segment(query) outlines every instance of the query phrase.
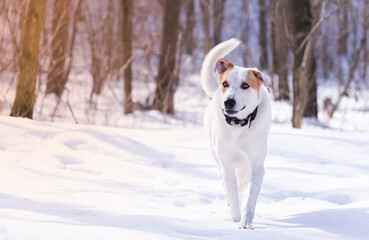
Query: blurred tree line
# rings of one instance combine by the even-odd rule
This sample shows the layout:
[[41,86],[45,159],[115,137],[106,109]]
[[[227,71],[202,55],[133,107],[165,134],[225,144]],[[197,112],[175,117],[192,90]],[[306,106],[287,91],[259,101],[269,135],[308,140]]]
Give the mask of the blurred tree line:
[[[318,113],[317,88],[319,84],[318,79],[334,80],[339,86],[337,98],[324,100],[321,108],[332,117],[339,105],[342,97],[350,95],[349,89],[353,82],[363,86],[368,83],[369,41],[367,37],[369,33],[369,0],[173,0],[73,0],[0,0],[0,20],[2,24],[0,53],[3,57],[0,61],[0,76],[9,76],[13,79],[17,78],[16,95],[12,104],[11,115],[32,118],[36,94],[54,95],[58,100],[54,110],[56,112],[63,95],[69,92],[67,85],[71,71],[77,71],[81,68],[89,70],[93,80],[89,102],[93,107],[107,82],[112,81],[123,81],[124,100],[122,104],[124,113],[128,114],[138,109],[156,109],[164,113],[173,114],[175,110],[174,95],[179,84],[181,71],[199,72],[202,60],[207,52],[215,45],[232,37],[237,37],[243,41],[242,61],[245,66],[256,67],[270,74],[273,84],[273,93],[275,100],[291,101],[293,107],[292,126],[300,128],[303,116],[317,118]],[[134,101],[132,92],[135,81],[156,82],[156,92],[144,102]],[[192,64],[191,69],[183,68],[185,64]]]

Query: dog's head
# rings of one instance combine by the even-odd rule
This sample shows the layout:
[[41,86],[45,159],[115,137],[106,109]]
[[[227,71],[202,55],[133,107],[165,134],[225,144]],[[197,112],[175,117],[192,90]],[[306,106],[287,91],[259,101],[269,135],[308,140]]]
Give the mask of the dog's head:
[[219,75],[220,90],[219,90],[221,105],[224,114],[241,119],[252,113],[261,101],[261,95],[260,93],[262,85],[266,86],[269,90],[271,86],[269,79],[256,68],[247,68],[235,66],[228,60],[223,57],[216,62],[214,70]]

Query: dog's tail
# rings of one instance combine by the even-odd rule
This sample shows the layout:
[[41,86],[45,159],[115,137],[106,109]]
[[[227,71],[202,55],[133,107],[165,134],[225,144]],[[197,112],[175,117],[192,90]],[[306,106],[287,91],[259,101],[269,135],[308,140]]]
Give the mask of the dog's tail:
[[226,41],[219,44],[212,49],[210,51],[206,56],[203,62],[201,72],[201,81],[202,87],[205,92],[209,97],[213,98],[214,95],[216,90],[217,90],[218,86],[217,82],[215,81],[215,77],[214,70],[215,64],[218,59],[223,57],[229,53],[234,49],[242,42],[237,39],[233,38],[231,39]]

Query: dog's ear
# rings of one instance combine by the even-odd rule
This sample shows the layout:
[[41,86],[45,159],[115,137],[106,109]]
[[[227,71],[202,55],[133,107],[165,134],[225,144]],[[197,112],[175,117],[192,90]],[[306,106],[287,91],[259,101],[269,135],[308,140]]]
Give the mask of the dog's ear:
[[269,92],[270,92],[271,88],[272,87],[271,82],[268,77],[261,72],[256,68],[253,68],[250,70],[252,74],[266,86]]
[[214,68],[214,72],[219,73],[217,74],[222,74],[228,69],[233,67],[234,65],[228,60],[224,58],[219,58],[221,59],[218,59],[216,63]]

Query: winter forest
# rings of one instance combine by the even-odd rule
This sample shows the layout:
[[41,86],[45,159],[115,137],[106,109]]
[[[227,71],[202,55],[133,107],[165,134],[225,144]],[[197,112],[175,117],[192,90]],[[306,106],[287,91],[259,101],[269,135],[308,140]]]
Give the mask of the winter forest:
[[[0,240],[79,239],[110,239],[211,240],[215,239],[352,240],[369,239],[369,121],[369,0],[80,0],[0,0],[0,134]],[[231,220],[216,165],[210,157],[203,127],[205,109],[210,100],[201,87],[200,70],[206,54],[216,45],[231,38],[237,38],[243,42],[226,57],[238,66],[256,67],[271,80],[272,124],[269,136],[264,180],[256,207],[254,229],[241,230]]]
[[[273,82],[273,97],[277,104],[290,109],[274,119],[278,121],[290,121],[293,127],[300,128],[303,117],[315,119],[330,128],[330,120],[339,114],[340,121],[345,121],[347,112],[355,108],[356,113],[367,112],[368,106],[368,50],[368,1],[362,0],[349,1],[345,0],[292,1],[262,0],[258,1],[244,0],[121,1],[115,0],[102,1],[86,0],[45,1],[1,1],[1,53],[3,57],[0,63],[1,88],[0,105],[1,114],[47,120],[70,120],[81,123],[116,125],[117,121],[124,121],[123,114],[154,109],[162,113],[179,116],[181,107],[186,99],[176,95],[177,89],[192,83],[191,78],[198,75],[204,55],[214,46],[222,41],[235,37],[244,42],[233,59],[240,65],[258,68],[266,72]],[[37,14],[37,22],[32,22],[32,14]],[[344,112],[336,113],[339,108],[345,108]],[[355,102],[361,102],[359,108]]]

